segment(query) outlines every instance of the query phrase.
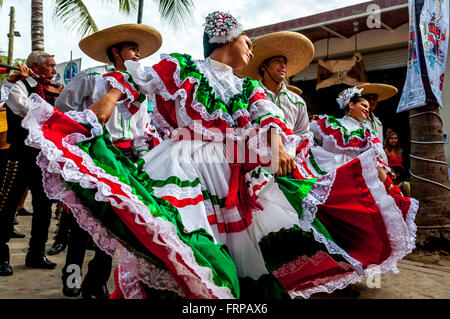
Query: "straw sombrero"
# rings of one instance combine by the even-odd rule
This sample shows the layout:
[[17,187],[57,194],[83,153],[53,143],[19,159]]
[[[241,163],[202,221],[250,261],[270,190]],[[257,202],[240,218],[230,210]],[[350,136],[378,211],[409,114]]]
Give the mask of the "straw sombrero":
[[297,32],[285,31],[271,33],[258,38],[253,41],[253,52],[254,56],[249,63],[244,69],[236,71],[237,75],[242,76],[250,77],[254,79],[261,79],[258,70],[262,62],[271,57],[281,55],[287,58],[287,64],[286,77],[289,77],[299,72],[307,66],[309,65],[314,55],[314,47],[311,41],[305,36]]
[[376,94],[378,97],[377,101],[379,102],[388,99],[393,96],[398,92],[397,88],[391,85],[384,84],[378,83],[367,83],[356,86],[359,89],[364,88],[360,95]]
[[300,96],[302,94],[302,90],[299,88],[295,86],[291,85],[286,85],[286,87],[288,90],[293,92]]
[[79,46],[82,51],[91,58],[98,61],[108,63],[109,61],[106,51],[110,46],[123,42],[134,42],[138,44],[139,48],[140,58],[142,59],[149,56],[158,50],[162,44],[162,36],[155,28],[141,24],[122,24],[99,31],[83,39],[79,42]]

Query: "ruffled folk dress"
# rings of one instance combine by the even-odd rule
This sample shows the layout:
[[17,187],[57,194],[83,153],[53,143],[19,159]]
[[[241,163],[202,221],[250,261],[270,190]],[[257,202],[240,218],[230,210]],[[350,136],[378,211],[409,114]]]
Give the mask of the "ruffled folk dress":
[[[91,234],[98,246],[110,254],[120,250],[119,265],[115,272],[116,286],[114,297],[133,298],[146,298],[149,288],[172,291],[185,298],[224,298],[257,297],[276,298],[301,296],[307,298],[315,292],[331,292],[361,280],[367,275],[397,272],[396,262],[411,251],[413,238],[399,210],[378,179],[375,156],[360,157],[319,177],[303,177],[298,170],[295,178],[279,177],[270,173],[267,161],[261,165],[267,147],[264,133],[273,127],[280,134],[288,151],[296,155],[296,162],[301,163],[307,159],[310,142],[300,140],[280,119],[279,109],[267,100],[259,83],[248,78],[240,79],[233,75],[231,68],[212,60],[193,61],[189,55],[173,54],[163,56],[159,63],[150,68],[143,68],[132,62],[126,62],[134,81],[128,76],[116,77],[112,74],[104,78],[127,94],[129,104],[140,94],[155,94],[156,102],[152,118],[153,123],[166,137],[161,143],[147,153],[135,164],[123,157],[104,135],[92,112],[62,114],[36,96],[32,96],[33,106],[23,125],[30,130],[28,143],[42,150],[39,162],[45,176],[45,186],[50,197],[64,201],[73,212],[81,226]],[[228,140],[236,151],[231,164],[224,159],[230,150],[226,145]],[[255,152],[257,161],[248,159],[251,150]],[[132,113],[134,108],[130,107],[126,111]]]

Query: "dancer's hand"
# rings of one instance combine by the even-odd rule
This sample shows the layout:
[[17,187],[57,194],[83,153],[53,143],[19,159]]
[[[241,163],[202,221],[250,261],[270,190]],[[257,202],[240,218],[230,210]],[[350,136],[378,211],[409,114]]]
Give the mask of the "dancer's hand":
[[126,97],[120,90],[115,88],[111,88],[105,95],[96,102],[89,106],[89,109],[93,111],[96,115],[101,125],[104,126],[109,119],[114,109],[116,103],[120,100]]
[[[275,140],[274,138],[274,143],[271,143],[272,152],[273,156],[272,163],[273,168],[277,171],[277,175],[281,176],[285,176],[295,171],[296,167],[294,160],[284,147],[281,136],[277,134]],[[278,148],[278,152],[276,151]]]

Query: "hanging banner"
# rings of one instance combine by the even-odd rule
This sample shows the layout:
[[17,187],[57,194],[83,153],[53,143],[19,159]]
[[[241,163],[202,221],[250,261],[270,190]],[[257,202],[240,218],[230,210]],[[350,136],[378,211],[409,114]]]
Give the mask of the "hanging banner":
[[56,65],[55,70],[56,68],[56,73],[54,79],[56,81],[60,83],[65,85],[69,83],[70,79],[72,79],[80,71],[81,67],[81,58],[78,59],[74,60],[73,59],[71,64],[70,61],[62,63]]
[[443,87],[444,78],[448,48],[449,14],[449,0],[425,0],[420,17],[420,26],[425,59],[431,90],[435,96],[438,103],[442,107],[442,100],[441,95]]
[[420,68],[420,60],[417,33],[415,9],[415,0],[408,0],[409,16],[409,39],[408,52],[407,73],[405,82],[397,110],[397,113],[405,111],[425,105],[426,96],[422,80],[422,76]]

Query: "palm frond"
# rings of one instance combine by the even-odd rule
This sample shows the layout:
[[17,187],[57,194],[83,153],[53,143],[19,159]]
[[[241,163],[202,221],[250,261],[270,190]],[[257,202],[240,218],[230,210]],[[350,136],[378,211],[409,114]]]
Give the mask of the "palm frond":
[[192,12],[194,8],[193,0],[153,0],[157,3],[160,15],[162,20],[170,24],[174,27],[178,27],[182,23],[185,27],[189,23],[192,18]]
[[127,14],[133,13],[137,11],[139,0],[97,0],[97,2],[100,2],[102,6],[103,5],[118,5],[119,12]]
[[128,13],[133,12],[137,11],[138,7],[138,0],[119,0],[119,11],[125,13],[130,14]]
[[54,14],[54,18],[62,22],[65,27],[71,32],[76,31],[79,35],[83,37],[90,34],[98,31],[98,27],[92,17],[82,0],[54,0],[55,5]]

